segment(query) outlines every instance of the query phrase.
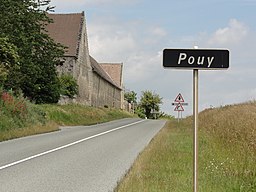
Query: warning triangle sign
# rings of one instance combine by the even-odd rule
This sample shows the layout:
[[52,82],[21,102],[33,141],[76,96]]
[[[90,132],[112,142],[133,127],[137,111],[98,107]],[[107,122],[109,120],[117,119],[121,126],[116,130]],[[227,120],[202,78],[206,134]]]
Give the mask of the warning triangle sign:
[[180,103],[177,105],[176,106],[174,110],[175,111],[184,111],[184,109],[181,103]]
[[175,102],[180,102],[178,103],[182,102],[185,102],[181,94],[182,93],[179,93],[175,100]]

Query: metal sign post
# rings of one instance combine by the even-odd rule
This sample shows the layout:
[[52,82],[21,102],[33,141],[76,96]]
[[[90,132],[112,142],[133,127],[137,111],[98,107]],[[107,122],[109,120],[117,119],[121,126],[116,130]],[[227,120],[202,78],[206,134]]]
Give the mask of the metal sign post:
[[193,142],[194,148],[193,157],[193,191],[196,192],[198,191],[198,69],[194,69],[193,72],[193,106],[194,124],[194,135]]

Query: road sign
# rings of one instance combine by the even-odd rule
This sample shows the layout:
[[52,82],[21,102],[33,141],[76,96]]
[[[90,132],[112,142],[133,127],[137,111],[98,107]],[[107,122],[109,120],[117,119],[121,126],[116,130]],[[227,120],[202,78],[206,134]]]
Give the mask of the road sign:
[[182,102],[185,102],[181,94],[182,93],[179,93],[176,98],[175,101],[176,102],[180,102],[178,103]]
[[229,51],[226,49],[164,49],[163,54],[163,66],[169,68],[193,69],[227,69],[229,66]]
[[[208,70],[217,69],[225,69],[229,68],[229,51],[226,49],[220,50],[222,49],[199,49],[196,45],[193,49],[164,49],[163,54],[163,66],[167,68],[188,69],[193,69],[193,109],[194,123],[193,121],[194,127],[193,146],[193,192],[198,192],[198,144],[199,146],[198,137],[198,79],[198,73],[200,69],[210,69]],[[178,116],[180,112],[178,110],[183,109],[182,102],[178,102],[178,104],[175,109],[178,111]]]
[[[184,103],[185,101],[182,95],[180,94],[182,93],[179,93],[174,101],[175,102],[171,104],[174,106],[175,106],[174,111],[176,111],[180,112],[184,111],[184,110],[183,106],[188,105],[188,103]],[[179,117],[179,114],[178,115]]]
[[[184,106],[188,106],[188,103],[181,103],[183,107]],[[173,106],[175,106],[179,104],[180,103],[172,103]]]
[[175,111],[184,111],[184,109],[181,103],[178,103],[178,106],[177,104],[174,110]]

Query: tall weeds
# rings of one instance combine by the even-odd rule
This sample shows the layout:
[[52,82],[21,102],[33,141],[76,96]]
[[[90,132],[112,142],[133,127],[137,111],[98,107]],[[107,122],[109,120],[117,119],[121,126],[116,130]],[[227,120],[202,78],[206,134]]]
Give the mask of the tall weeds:
[[244,104],[231,105],[213,109],[208,109],[200,113],[199,117],[200,137],[200,146],[201,182],[201,187],[202,191],[209,190],[210,185],[216,191],[221,191],[225,189],[227,191],[256,191],[256,115],[256,101],[242,103]]
[[[24,135],[28,135],[28,133],[26,133],[25,128],[32,126],[34,127],[37,126],[43,126],[47,121],[45,115],[45,113],[39,108],[35,105],[31,103],[21,96],[17,97],[16,97],[11,93],[13,92],[8,92],[1,90],[0,91],[0,141]],[[19,132],[18,135],[13,134],[16,133]]]

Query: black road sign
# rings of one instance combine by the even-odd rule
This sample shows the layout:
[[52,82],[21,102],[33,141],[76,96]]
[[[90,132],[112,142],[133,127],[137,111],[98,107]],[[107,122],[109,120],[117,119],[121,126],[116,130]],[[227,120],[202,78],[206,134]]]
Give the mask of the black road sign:
[[164,49],[163,54],[163,66],[168,68],[197,69],[227,69],[229,66],[229,51],[225,49]]
[[188,103],[172,103],[172,106],[175,106],[181,104],[183,106],[188,106]]

